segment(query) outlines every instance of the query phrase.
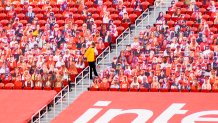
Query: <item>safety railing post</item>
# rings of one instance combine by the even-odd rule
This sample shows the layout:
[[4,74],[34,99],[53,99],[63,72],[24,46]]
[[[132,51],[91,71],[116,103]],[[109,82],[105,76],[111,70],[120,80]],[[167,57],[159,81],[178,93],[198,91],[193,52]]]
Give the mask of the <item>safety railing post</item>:
[[84,80],[84,75],[82,70],[82,90],[83,92]]
[[150,26],[150,10],[148,8],[148,23]]
[[41,111],[39,111],[39,118],[38,119],[39,123],[41,123],[41,119],[40,121],[41,117]]
[[61,100],[60,98],[61,104],[61,111],[63,108],[63,94],[61,90]]
[[103,65],[103,70],[105,67],[105,56],[103,51],[102,55]]
[[53,114],[55,118],[55,111],[56,113],[55,107],[56,109],[56,105],[55,101],[56,97],[55,96],[53,103]]
[[[130,43],[131,33],[131,29],[129,27],[129,37],[128,35],[129,45]],[[135,29],[136,31],[136,27],[135,25]]]
[[118,42],[116,38],[116,57],[117,55],[118,50],[117,52],[118,48],[117,50],[118,46]]
[[111,60],[111,50],[112,50],[109,45],[109,63]]
[[70,94],[69,96],[70,92],[69,88],[70,90],[69,85],[67,91],[68,89],[67,93],[68,91],[67,98],[67,105],[69,105]]
[[88,65],[89,74],[88,72],[89,76],[88,79],[89,77],[89,88],[91,84],[90,83],[90,77],[91,79],[90,71],[90,67]]

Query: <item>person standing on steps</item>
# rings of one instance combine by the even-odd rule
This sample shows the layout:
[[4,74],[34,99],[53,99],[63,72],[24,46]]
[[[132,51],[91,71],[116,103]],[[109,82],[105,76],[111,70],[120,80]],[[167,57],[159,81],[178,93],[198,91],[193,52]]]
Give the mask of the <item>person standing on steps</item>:
[[95,76],[98,76],[98,74],[96,70],[96,65],[95,60],[96,62],[95,56],[98,55],[98,52],[95,46],[95,44],[93,41],[92,43],[85,53],[85,57],[87,58],[87,61],[89,65],[90,69],[90,79],[94,79],[92,77],[92,71],[94,71]]

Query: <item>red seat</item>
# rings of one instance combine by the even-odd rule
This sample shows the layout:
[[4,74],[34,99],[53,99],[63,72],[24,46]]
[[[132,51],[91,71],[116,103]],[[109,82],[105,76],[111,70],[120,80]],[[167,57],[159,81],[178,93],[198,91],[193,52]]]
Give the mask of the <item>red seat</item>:
[[170,92],[179,92],[179,90],[177,89],[170,89]]
[[6,25],[10,22],[7,20],[1,20],[0,23],[4,26],[8,26]]
[[87,89],[90,91],[98,91],[100,89],[97,88],[91,87]]
[[119,35],[124,31],[124,27],[120,26],[118,28],[117,26],[118,35]]
[[202,14],[202,18],[206,20],[206,22],[209,18],[209,15],[205,15],[207,14],[203,15]]
[[169,89],[160,89],[160,92],[169,92]]
[[53,88],[49,87],[45,87],[42,89],[47,90],[51,90]]
[[26,14],[21,13],[19,14],[17,14],[17,16],[20,20],[24,19],[25,15]]
[[127,7],[130,7],[131,3],[129,1],[125,1],[124,3],[123,1],[123,5]]
[[14,88],[14,84],[12,83],[8,83],[5,85],[5,89],[13,89]]
[[4,87],[4,83],[0,83],[0,89],[3,89]]
[[174,21],[167,21],[167,24],[169,27],[170,28],[174,26]]
[[150,3],[146,1],[147,2],[142,2],[141,5],[142,5],[144,10],[146,10],[150,4]]
[[20,20],[19,22],[23,24],[24,26],[28,23],[27,20]]
[[146,88],[141,88],[140,87],[139,92],[148,92],[150,90]]
[[14,84],[14,89],[22,89],[23,85],[23,83],[21,82],[15,81]]
[[59,20],[55,22],[60,26],[64,26],[65,25],[65,21],[63,20]]
[[95,23],[97,27],[101,26],[102,22],[102,20],[95,20]]
[[126,8],[126,10],[128,14],[132,14],[134,10],[133,8]]
[[85,4],[88,8],[92,6],[93,4],[93,2],[92,1],[89,1],[85,2]]
[[176,7],[182,7],[184,4],[184,2],[177,2],[176,5]]
[[135,21],[137,17],[137,15],[135,14],[130,14],[129,17],[131,21],[132,24],[136,22]]
[[83,20],[76,20],[75,23],[79,25],[77,26],[82,26],[83,22]]
[[99,19],[99,14],[92,14],[92,16],[94,20]]
[[130,88],[130,92],[138,92],[139,90],[140,89]]
[[35,87],[32,89],[37,90],[42,90],[42,87]]
[[160,89],[152,88],[151,87],[150,92],[158,92],[159,90]]
[[206,92],[207,93],[212,91],[210,90],[202,89],[201,92]]
[[99,91],[108,91],[110,89],[108,88],[99,88]]
[[214,33],[216,33],[218,29],[214,27],[213,27],[209,29],[211,30],[210,31]]
[[113,91],[118,91],[120,89],[116,88],[111,88],[108,90]]
[[113,22],[117,27],[120,26],[121,22],[120,20],[116,20]]
[[185,89],[181,89],[181,92],[191,92],[189,90]]
[[34,88],[30,87],[24,87],[25,90],[32,90]]
[[120,91],[124,92],[128,92],[130,90],[127,88],[120,88]]
[[165,14],[164,16],[165,20],[168,20],[166,21],[170,20],[171,16],[170,14]]
[[110,15],[111,19],[113,19],[114,20],[118,18],[120,16],[117,14],[112,14]]
[[108,7],[112,5],[112,2],[110,1],[105,1],[107,2],[102,3]]
[[188,21],[186,22],[187,26],[191,26],[192,27],[194,23],[193,21]]
[[57,93],[61,91],[63,89],[60,87],[54,87],[54,89]]
[[199,90],[195,89],[191,89],[190,92],[199,92]]
[[5,19],[6,15],[5,13],[0,13],[0,18],[1,20]]
[[91,7],[93,8],[88,8],[88,12],[90,13],[94,13],[96,10],[96,8],[95,8]]

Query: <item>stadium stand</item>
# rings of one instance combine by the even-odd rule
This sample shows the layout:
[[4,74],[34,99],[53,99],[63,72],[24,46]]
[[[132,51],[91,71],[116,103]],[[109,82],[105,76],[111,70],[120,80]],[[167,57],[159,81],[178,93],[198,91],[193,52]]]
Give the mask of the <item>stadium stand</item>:
[[31,2],[25,1],[21,4],[18,0],[13,2],[7,1],[1,5],[0,12],[1,25],[0,26],[1,42],[0,49],[1,55],[0,68],[1,78],[1,89],[25,89],[30,90],[35,89],[37,90],[42,89],[49,90],[53,89],[59,91],[70,82],[74,82],[76,77],[87,65],[83,58],[84,53],[86,49],[91,43],[93,41],[97,44],[97,48],[100,54],[106,46],[107,47],[115,42],[116,37],[122,33],[129,25],[134,23],[137,16],[141,14],[148,7],[150,3],[153,4],[153,0],[147,1],[121,1],[118,3],[113,3],[108,0],[102,3],[96,4],[95,1],[84,1],[84,3],[79,3],[63,1],[59,3],[52,1],[40,1]]
[[148,25],[146,29],[141,31],[139,35],[134,38],[134,42],[126,46],[125,50],[121,51],[119,56],[114,58],[111,66],[103,71],[100,76],[95,78],[89,90],[104,90],[136,91],[142,90],[145,91],[158,92],[156,91],[165,92],[171,91],[173,92],[177,91],[186,92],[217,92],[218,89],[217,82],[218,71],[217,66],[217,26],[216,19],[217,21],[216,5],[214,1],[210,1],[205,3],[201,1],[197,1],[193,0],[189,2],[183,1],[182,0],[178,2],[173,1],[171,6],[166,13],[160,12],[155,24],[151,27]]

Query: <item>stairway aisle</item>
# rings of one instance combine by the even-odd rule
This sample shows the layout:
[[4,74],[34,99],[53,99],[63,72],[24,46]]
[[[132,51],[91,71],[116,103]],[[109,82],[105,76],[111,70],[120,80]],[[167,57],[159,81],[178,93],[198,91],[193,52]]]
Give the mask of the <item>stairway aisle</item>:
[[[77,85],[76,89],[73,87],[69,93],[69,100],[66,96],[63,100],[63,102],[62,104],[60,103],[55,106],[55,114],[53,108],[54,107],[51,107],[49,112],[48,112],[46,116],[45,116],[39,121],[42,123],[49,123],[53,119],[70,104],[83,92],[86,91],[89,86],[90,82],[88,78],[86,78],[83,80],[83,84],[81,84]],[[131,31],[130,38],[128,34],[127,38],[123,41],[122,45],[118,45],[118,54],[119,54],[121,50],[125,49],[125,46],[128,44],[132,43],[134,37],[139,35],[140,31],[145,29],[147,25],[148,25],[152,26],[156,21],[156,19],[158,15],[161,11],[165,13],[167,11],[171,4],[170,5],[171,0],[164,0],[164,1],[169,3],[162,4],[162,8],[158,7],[157,7],[154,12],[154,8],[153,5],[150,9],[149,16],[149,21],[147,16],[145,19],[132,30]],[[102,59],[101,63],[100,61],[96,71],[100,72],[100,71],[105,69],[105,68],[110,66],[113,57],[116,57],[116,51],[114,48],[112,53],[110,53],[110,59],[108,54],[104,61],[105,61],[104,64]]]

